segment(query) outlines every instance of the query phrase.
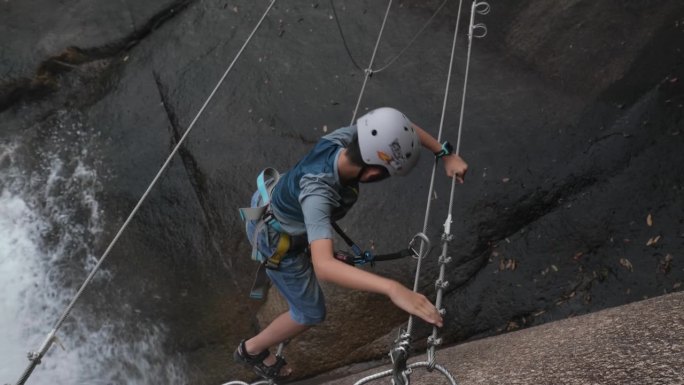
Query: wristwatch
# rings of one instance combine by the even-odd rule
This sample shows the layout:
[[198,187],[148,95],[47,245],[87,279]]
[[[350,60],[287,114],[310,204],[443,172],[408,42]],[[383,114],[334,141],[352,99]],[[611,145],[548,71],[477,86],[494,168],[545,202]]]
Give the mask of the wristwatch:
[[454,150],[453,146],[447,141],[445,141],[441,144],[442,148],[439,152],[435,152],[434,154],[437,160],[438,159],[444,157],[444,156],[452,154]]

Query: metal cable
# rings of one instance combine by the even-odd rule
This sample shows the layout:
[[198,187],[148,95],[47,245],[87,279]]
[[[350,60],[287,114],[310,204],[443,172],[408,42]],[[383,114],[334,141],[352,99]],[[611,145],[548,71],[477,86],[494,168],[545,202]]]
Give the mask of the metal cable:
[[[403,48],[400,52],[393,57],[383,66],[380,69],[371,71],[374,73],[378,73],[386,69],[390,66],[410,48],[411,46],[424,31],[439,13],[449,0],[444,0],[441,4],[428,20]],[[334,0],[330,0],[332,11],[346,51],[350,59],[356,68],[360,71],[365,71],[357,63],[348,45],[339,20],[334,3]]]
[[433,20],[446,4],[450,0],[444,0],[442,3],[422,27],[413,37],[406,46],[386,64],[379,69],[372,72],[378,73],[386,69],[390,66],[401,56],[406,52]]
[[355,119],[364,93],[367,82],[369,78],[372,73],[372,67],[377,51],[380,42],[386,23],[388,16],[393,0],[389,0],[378,36],[368,67],[365,71],[364,81],[359,95],[357,101],[350,124],[353,125]]
[[[476,0],[472,2],[470,22],[469,25],[468,46],[461,103],[457,142],[455,154],[459,156],[461,142],[465,104],[467,86],[469,75],[469,70],[473,37],[484,37],[486,34],[486,27],[482,24],[474,25],[475,13],[486,14],[489,12],[489,4],[485,2],[479,2]],[[453,205],[454,199],[456,178],[453,178],[451,184],[450,195],[447,218],[444,223],[444,231],[442,239],[442,253],[439,258],[440,269],[438,279],[435,284],[437,289],[435,307],[443,314],[442,304],[443,292],[448,286],[448,281],[445,280],[446,264],[451,260],[448,256],[448,243],[452,240],[451,229]],[[428,339],[429,348],[427,353],[431,370],[436,365],[435,350],[436,346],[441,345],[441,338],[438,338],[438,328],[433,326],[431,335]],[[475,36],[475,31],[483,28],[485,32]]]
[[[442,109],[438,133],[437,140],[441,141],[443,129],[450,84],[454,61],[456,45],[461,15],[462,5],[463,0],[460,0],[458,10],[457,17],[453,39],[449,65],[445,89]],[[437,160],[435,160],[432,170],[427,200],[426,209],[422,232],[426,235],[428,225],[432,199],[432,195],[434,191],[434,184],[436,172]],[[421,267],[421,260],[419,259],[417,263],[413,291],[417,292],[419,283]],[[406,330],[409,335],[412,331],[413,321],[413,315],[410,315]],[[424,250],[425,243],[421,243],[421,255]]]
[[[390,369],[385,371],[370,375],[361,379],[354,383],[354,385],[362,385],[369,382],[392,375],[392,370]],[[451,385],[457,385],[456,381],[452,374],[445,368],[441,365],[435,363],[434,368],[435,369],[445,376]],[[425,368],[430,370],[429,363],[425,361],[417,362],[408,365],[407,370],[408,374],[411,374],[414,369],[421,368]]]
[[349,58],[357,69],[362,72],[364,71],[354,58],[348,45],[340,23],[339,18],[337,14],[335,5],[334,4],[334,0],[330,0],[331,9],[332,9],[334,17],[344,46]]
[[69,315],[75,304],[91,281],[98,270],[134,216],[173,158],[215,94],[252,38],[277,0],[271,0],[269,5],[223,75],[192,121],[188,128],[162,166],[130,214],[105,251],[76,294],[54,326],[43,343],[39,351],[29,353],[29,357],[30,363],[18,381],[16,385],[23,385],[49,349],[54,341],[56,333]]

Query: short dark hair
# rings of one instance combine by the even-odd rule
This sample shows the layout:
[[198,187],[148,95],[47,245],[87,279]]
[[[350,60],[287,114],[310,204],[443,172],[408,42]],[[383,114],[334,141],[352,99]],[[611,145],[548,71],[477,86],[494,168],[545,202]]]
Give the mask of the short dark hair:
[[347,150],[347,155],[351,162],[356,165],[362,167],[368,166],[364,161],[361,154],[359,145],[358,140],[358,133],[355,133],[352,140],[346,148]]

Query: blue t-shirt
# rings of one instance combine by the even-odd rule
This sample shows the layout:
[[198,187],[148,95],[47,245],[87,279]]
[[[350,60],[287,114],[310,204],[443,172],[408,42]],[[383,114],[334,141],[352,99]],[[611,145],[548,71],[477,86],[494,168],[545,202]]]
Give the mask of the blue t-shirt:
[[271,198],[271,207],[276,218],[285,232],[292,235],[301,235],[306,233],[309,243],[319,239],[333,239],[333,231],[331,222],[342,218],[358,199],[358,185],[350,186],[341,185],[337,164],[341,151],[351,142],[356,130],[356,126],[351,126],[338,129],[320,139],[313,149],[290,170],[283,175],[273,190]]

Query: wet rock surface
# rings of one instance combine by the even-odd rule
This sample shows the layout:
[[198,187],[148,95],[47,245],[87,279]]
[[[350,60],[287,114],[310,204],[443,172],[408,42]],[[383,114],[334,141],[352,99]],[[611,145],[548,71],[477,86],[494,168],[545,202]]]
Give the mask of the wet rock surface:
[[[557,8],[534,0],[492,5],[492,14],[480,18],[490,29],[488,37],[474,43],[466,108],[462,154],[471,167],[467,183],[458,187],[450,252],[454,259],[448,273],[446,342],[454,342],[496,334],[680,290],[684,281],[684,197],[683,66],[684,6],[678,1],[664,1],[656,8],[645,2],[572,2]],[[192,383],[219,382],[249,374],[230,362],[237,341],[252,334],[285,308],[274,294],[264,305],[246,299],[254,269],[236,209],[247,203],[258,170],[270,165],[285,171],[324,133],[348,124],[363,77],[346,57],[328,2],[278,3],[113,251],[107,266],[113,277],[102,286],[119,288],[114,296],[138,310],[137,315],[169,325],[168,352],[185,356]],[[61,3],[62,13],[44,4],[0,3],[3,61],[0,67],[0,120],[4,129],[2,140],[18,137],[32,149],[28,166],[40,174],[40,155],[54,137],[70,140],[63,126],[81,124],[88,139],[73,144],[89,151],[104,180],[100,198],[107,221],[106,234],[99,241],[103,250],[146,188],[265,9],[267,1],[159,1],[136,5]],[[330,321],[294,340],[286,354],[302,377],[354,362],[382,357],[405,317],[383,298],[325,286]],[[394,105],[436,136],[456,13],[456,3],[448,5],[405,55],[371,79],[360,108]],[[403,247],[422,226],[431,162],[425,156],[412,176],[363,187],[361,201],[341,224],[358,243],[384,252]],[[373,2],[338,1],[338,16],[356,59],[367,61],[385,8]],[[394,7],[378,57],[379,67],[400,51],[440,3],[407,1]],[[465,34],[461,32],[444,137],[455,142],[466,48]],[[437,243],[448,205],[448,182],[439,168],[428,235]],[[412,285],[414,261],[398,261],[376,266],[375,271]],[[437,269],[435,258],[425,261],[420,290],[432,295]],[[419,338],[428,330],[419,324]]]

